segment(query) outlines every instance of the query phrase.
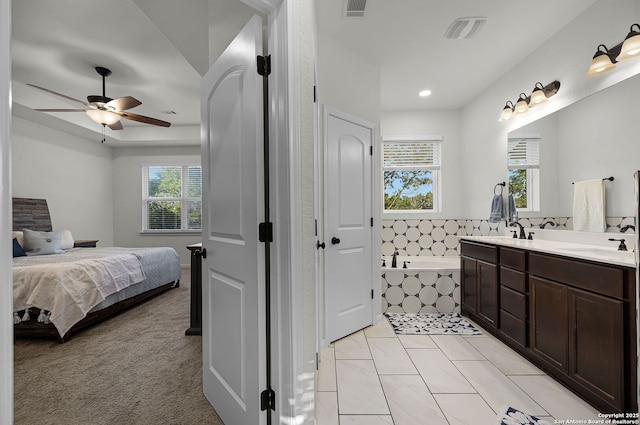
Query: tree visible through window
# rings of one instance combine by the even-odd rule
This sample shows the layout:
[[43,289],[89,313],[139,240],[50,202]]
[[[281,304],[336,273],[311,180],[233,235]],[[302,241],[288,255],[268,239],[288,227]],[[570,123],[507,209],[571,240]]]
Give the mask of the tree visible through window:
[[408,211],[433,211],[437,209],[437,179],[440,166],[440,141],[426,140],[387,138],[383,143],[384,210],[389,211],[403,210]]
[[143,230],[200,230],[202,213],[201,166],[197,165],[179,165],[175,166],[142,166],[143,194]]
[[539,209],[539,151],[539,138],[510,138],[508,141],[508,163],[509,193],[513,196],[516,208],[530,211]]

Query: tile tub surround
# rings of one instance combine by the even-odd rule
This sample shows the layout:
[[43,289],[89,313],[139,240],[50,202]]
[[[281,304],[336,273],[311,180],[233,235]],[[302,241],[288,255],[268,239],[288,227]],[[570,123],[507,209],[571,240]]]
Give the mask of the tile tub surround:
[[[491,223],[486,219],[425,219],[421,220],[382,220],[382,239],[381,252],[383,256],[391,256],[395,250],[401,255],[418,256],[459,256],[459,236],[491,236],[505,235],[513,228],[505,226],[507,222]],[[554,222],[556,226],[547,226],[546,229],[555,230],[572,230],[572,217],[543,217],[541,218],[519,218],[520,223],[535,232],[543,222],[550,221]],[[607,233],[619,233],[622,226],[629,225],[634,225],[635,217],[606,217]]]

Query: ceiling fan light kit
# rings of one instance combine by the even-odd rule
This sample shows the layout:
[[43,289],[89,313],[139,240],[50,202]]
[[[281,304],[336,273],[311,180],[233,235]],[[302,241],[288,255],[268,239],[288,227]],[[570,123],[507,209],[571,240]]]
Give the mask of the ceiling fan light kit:
[[606,73],[616,68],[616,63],[625,60],[640,56],[640,25],[636,23],[630,26],[630,31],[622,42],[609,49],[603,44],[598,45],[596,52],[593,57],[588,71],[586,75],[590,77]]
[[119,121],[123,118],[138,122],[165,127],[169,127],[171,123],[161,120],[125,111],[142,104],[140,101],[130,96],[113,99],[106,96],[105,85],[106,87],[106,77],[110,76],[112,72],[108,69],[103,67],[95,67],[96,72],[102,77],[102,95],[91,95],[87,96],[87,102],[82,101],[36,85],[28,84],[27,85],[74,102],[83,105],[84,109],[36,109],[37,111],[48,112],[84,112],[94,121],[113,130],[122,130],[124,125]]
[[500,122],[509,120],[517,116],[525,114],[533,107],[547,101],[551,97],[557,93],[560,87],[560,82],[556,80],[544,86],[539,81],[535,84],[531,95],[529,96],[521,92],[515,106],[511,101],[507,101],[501,113],[499,120]]

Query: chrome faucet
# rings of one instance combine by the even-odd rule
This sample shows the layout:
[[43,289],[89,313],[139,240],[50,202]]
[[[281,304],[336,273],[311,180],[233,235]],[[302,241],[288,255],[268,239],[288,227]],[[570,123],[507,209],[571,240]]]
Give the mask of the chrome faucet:
[[631,229],[635,231],[635,226],[633,225],[626,225],[620,228],[620,233],[624,233],[629,229]]
[[391,267],[393,268],[397,268],[397,255],[399,254],[398,251],[394,251],[392,259],[392,263]]
[[524,228],[518,221],[513,221],[510,223],[510,227],[515,227],[515,225],[519,226],[520,230],[519,231],[519,239],[527,239]]
[[542,229],[544,229],[547,224],[551,225],[552,226],[556,226],[556,224],[552,221],[548,220],[550,221],[547,221],[541,224],[540,227]]

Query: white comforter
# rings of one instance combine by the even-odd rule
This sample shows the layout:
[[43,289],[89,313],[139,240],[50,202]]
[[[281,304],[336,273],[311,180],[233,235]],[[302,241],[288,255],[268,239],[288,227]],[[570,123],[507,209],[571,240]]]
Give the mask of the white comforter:
[[[22,257],[14,259],[13,276],[14,302],[14,312],[33,307],[50,312],[49,320],[54,324],[60,335],[64,336],[73,325],[84,317],[96,305],[104,300],[107,296],[145,279],[140,260],[135,254],[119,252],[106,256],[97,255],[97,249],[86,249],[80,251],[70,252],[62,254],[31,257]],[[43,261],[54,261],[46,264],[36,264]]]

